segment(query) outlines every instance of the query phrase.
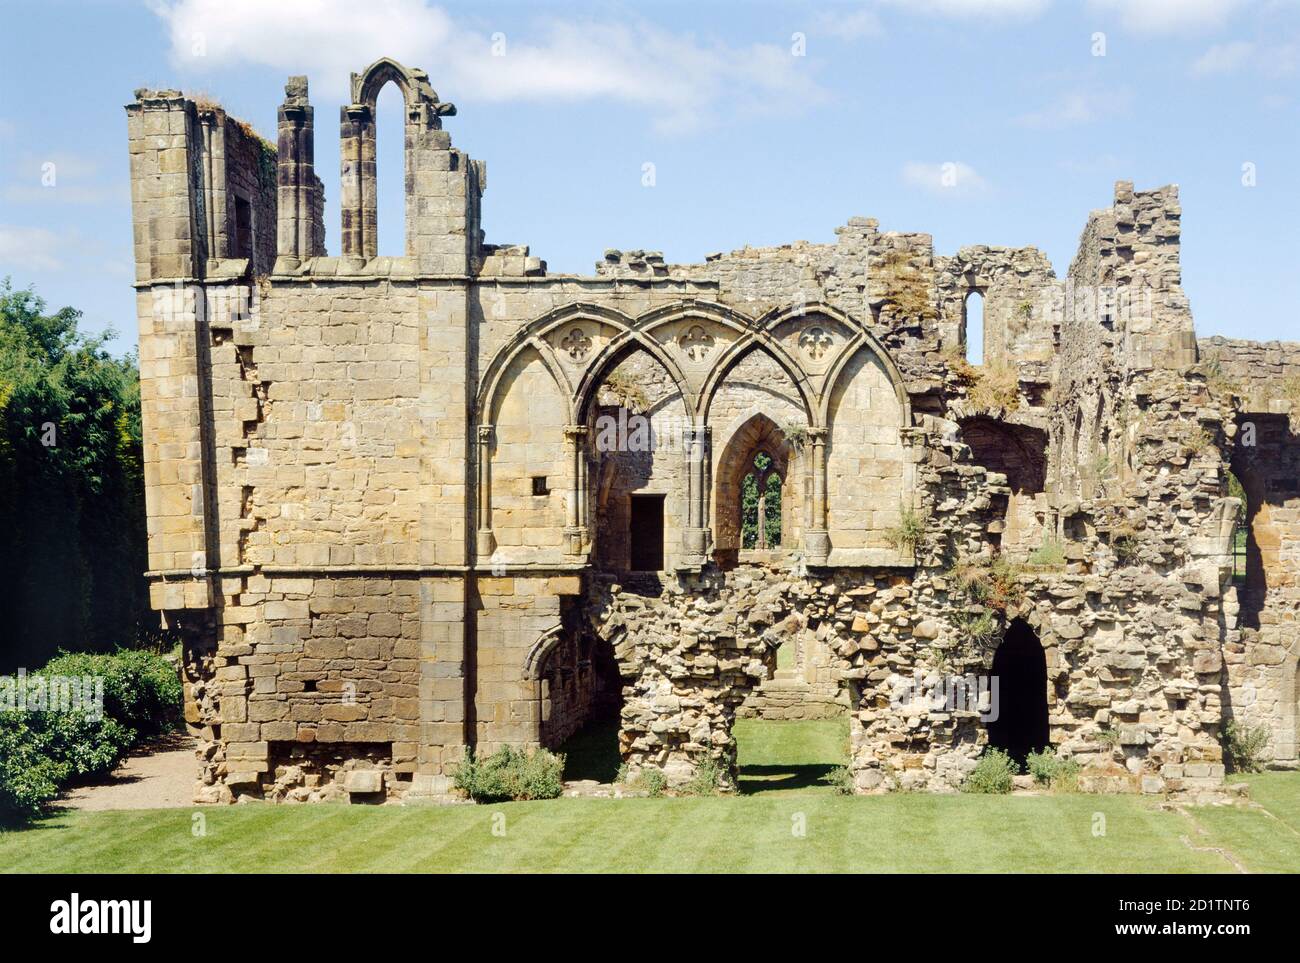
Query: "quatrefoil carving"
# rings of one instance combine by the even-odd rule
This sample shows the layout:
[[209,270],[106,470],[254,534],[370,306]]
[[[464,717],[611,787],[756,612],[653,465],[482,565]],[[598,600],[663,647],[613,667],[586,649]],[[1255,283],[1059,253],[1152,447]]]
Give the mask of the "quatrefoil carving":
[[833,337],[821,327],[812,327],[805,331],[799,339],[799,344],[807,356],[814,362],[819,361],[827,354],[834,342]]
[[561,347],[573,361],[580,362],[586,358],[590,350],[592,341],[580,327],[573,327],[561,341]]
[[715,338],[699,325],[694,325],[680,337],[679,342],[681,348],[691,361],[698,362],[704,359],[709,353],[715,342]]

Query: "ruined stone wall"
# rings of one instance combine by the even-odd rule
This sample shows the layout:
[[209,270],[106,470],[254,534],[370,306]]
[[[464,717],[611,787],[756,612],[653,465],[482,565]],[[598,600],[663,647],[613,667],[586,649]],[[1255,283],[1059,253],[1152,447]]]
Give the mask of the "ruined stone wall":
[[[1256,556],[1269,591],[1251,598],[1229,587],[1235,500],[1228,495],[1228,452],[1237,464],[1250,412],[1234,399],[1229,375],[1262,363],[1269,394],[1290,383],[1290,349],[1223,344],[1219,368],[1197,366],[1190,311],[1180,285],[1178,192],[1117,186],[1113,207],[1092,214],[1064,282],[1035,248],[972,247],[937,258],[929,234],[880,232],[874,219],[851,218],[832,243],[745,249],[682,266],[645,252],[608,252],[593,277],[551,276],[523,245],[483,245],[478,219],[484,167],[453,148],[439,118],[451,115],[422,74],[382,60],[358,77],[343,119],[343,255],[321,251],[305,83],[290,82],[281,115],[281,205],[266,189],[267,147],[223,118],[219,154],[199,107],[176,92],[142,92],[128,109],[135,221],[152,600],[186,635],[187,719],[200,736],[204,800],[247,793],[294,800],[441,793],[467,749],[560,744],[612,697],[603,658],[621,675],[621,750],[632,773],[655,766],[679,786],[709,760],[734,779],[733,719],[744,710],[784,716],[847,705],[858,790],[956,789],[990,738],[980,709],[899,698],[905,681],[986,675],[1008,630],[1035,632],[1047,662],[1050,743],[1084,763],[1089,786],[1151,792],[1208,786],[1222,777],[1219,731],[1225,716],[1270,720],[1277,760],[1295,756],[1295,445],[1282,410],[1259,414],[1271,467],[1244,473]],[[374,94],[392,80],[408,100],[408,253],[373,257],[373,213],[366,205]],[[782,476],[780,546],[752,553],[739,546],[739,486],[758,446],[769,446]],[[629,575],[632,496],[664,495],[664,567]],[[251,257],[234,258],[214,202],[256,190]],[[964,364],[965,300],[973,289],[986,295],[986,366]],[[794,645],[796,674],[774,678],[780,646]],[[775,681],[801,683],[806,701],[796,704]],[[632,415],[655,426],[645,448]]]
[[1244,558],[1238,558],[1239,574],[1225,598],[1227,631],[1224,650],[1229,680],[1224,714],[1248,729],[1263,727],[1270,733],[1264,754],[1276,764],[1295,765],[1300,742],[1300,438],[1300,344],[1285,342],[1258,343],[1214,337],[1199,341],[1202,364],[1210,383],[1233,397],[1237,411],[1230,466],[1244,490]]

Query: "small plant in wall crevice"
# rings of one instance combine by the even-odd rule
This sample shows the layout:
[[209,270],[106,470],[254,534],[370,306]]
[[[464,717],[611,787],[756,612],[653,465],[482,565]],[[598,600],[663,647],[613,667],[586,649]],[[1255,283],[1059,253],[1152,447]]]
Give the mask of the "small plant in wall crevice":
[[924,535],[925,529],[925,522],[923,517],[913,509],[902,508],[899,523],[886,531],[885,536],[888,543],[897,550],[910,553],[914,551]]

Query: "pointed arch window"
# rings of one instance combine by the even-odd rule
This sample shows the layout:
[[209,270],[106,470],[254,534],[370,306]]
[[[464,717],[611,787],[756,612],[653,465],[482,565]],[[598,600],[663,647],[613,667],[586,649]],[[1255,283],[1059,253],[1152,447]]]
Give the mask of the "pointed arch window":
[[782,479],[775,460],[766,450],[759,450],[755,454],[741,483],[740,514],[741,548],[764,550],[780,546],[782,533]]

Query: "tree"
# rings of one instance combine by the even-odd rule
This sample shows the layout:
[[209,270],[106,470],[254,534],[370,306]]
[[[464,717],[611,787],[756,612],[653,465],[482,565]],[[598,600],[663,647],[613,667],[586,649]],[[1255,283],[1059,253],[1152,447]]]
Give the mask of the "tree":
[[59,648],[100,651],[135,642],[151,620],[143,572],[147,565],[138,368],[134,355],[115,359],[105,348],[113,333],[92,337],[77,331],[81,313],[68,306],[52,313],[31,289],[14,290],[7,278],[0,286],[0,520],[7,548],[0,562],[8,603],[0,609],[0,670],[41,664]]

